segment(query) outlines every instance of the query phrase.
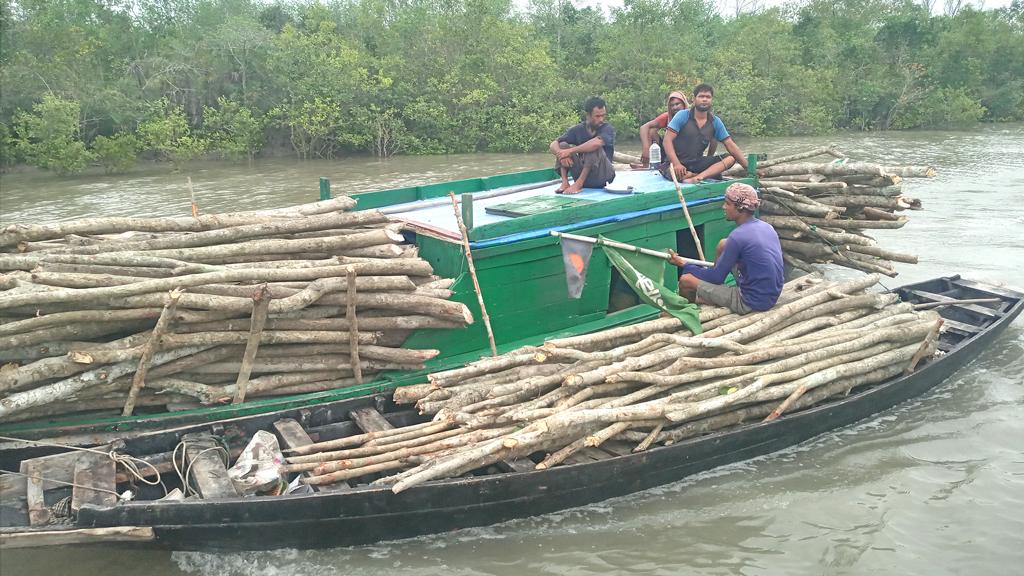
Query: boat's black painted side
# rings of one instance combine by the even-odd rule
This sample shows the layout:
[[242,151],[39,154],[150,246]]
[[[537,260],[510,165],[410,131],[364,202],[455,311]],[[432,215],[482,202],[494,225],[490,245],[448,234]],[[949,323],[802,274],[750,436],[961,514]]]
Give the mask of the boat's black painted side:
[[830,403],[788,415],[769,423],[758,423],[638,453],[590,463],[554,467],[548,470],[501,474],[429,482],[396,495],[386,488],[367,487],[309,495],[170,503],[136,502],[106,508],[85,507],[79,512],[78,527],[105,526],[153,526],[159,544],[176,549],[263,549],[281,547],[307,548],[354,545],[489,524],[574,507],[676,481],[694,473],[783,449],[838,427],[849,425],[928,391],[971,360],[1016,318],[1024,305],[1021,293],[1001,289],[989,290],[983,285],[958,286],[959,276],[924,282],[898,289],[905,299],[920,300],[914,293],[965,294],[959,297],[1000,296],[1006,299],[995,314],[963,307],[944,307],[939,313],[964,325],[965,331],[946,331],[943,343],[946,354],[909,374]]

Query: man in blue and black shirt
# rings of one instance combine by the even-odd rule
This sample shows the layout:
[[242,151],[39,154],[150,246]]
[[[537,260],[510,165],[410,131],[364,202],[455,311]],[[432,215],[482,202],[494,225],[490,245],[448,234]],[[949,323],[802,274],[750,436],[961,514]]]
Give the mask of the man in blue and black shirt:
[[[747,164],[746,157],[727,131],[722,120],[712,113],[713,88],[707,84],[700,84],[694,90],[693,107],[677,112],[668,125],[664,139],[665,158],[659,169],[664,178],[672,179],[671,169],[675,171],[676,179],[689,183],[699,182],[704,179],[716,177],[737,163],[746,168]],[[718,142],[722,143],[728,151],[727,155],[705,155],[705,150],[712,154]]]

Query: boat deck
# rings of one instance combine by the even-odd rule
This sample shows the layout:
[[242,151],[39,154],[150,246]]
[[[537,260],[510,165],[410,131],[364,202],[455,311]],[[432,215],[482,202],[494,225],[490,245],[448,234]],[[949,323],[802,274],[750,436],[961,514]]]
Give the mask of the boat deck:
[[[386,212],[392,220],[402,222],[413,229],[443,238],[457,240],[461,238],[450,202],[438,202],[436,198],[398,204],[388,207]],[[671,186],[658,172],[650,170],[618,171],[615,181],[605,189],[585,188],[578,194],[558,197],[565,203],[560,207],[556,206],[552,209],[566,209],[583,204],[591,204],[623,198],[624,196],[660,192]],[[543,196],[553,196],[560,183],[552,182],[537,186],[511,186],[475,193],[472,208],[472,226],[476,227],[510,220],[519,216],[495,213],[496,207]],[[682,188],[692,187],[696,185],[684,184]]]

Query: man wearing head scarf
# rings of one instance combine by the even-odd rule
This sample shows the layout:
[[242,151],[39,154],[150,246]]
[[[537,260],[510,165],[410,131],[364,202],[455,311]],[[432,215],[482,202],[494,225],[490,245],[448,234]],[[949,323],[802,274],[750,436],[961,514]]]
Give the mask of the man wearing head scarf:
[[[717,178],[736,163],[747,169],[746,157],[729,133],[721,119],[711,111],[714,91],[711,85],[703,83],[694,88],[692,107],[678,112],[669,122],[665,133],[663,162],[659,167],[662,176],[672,181],[674,175],[681,182],[696,183],[708,178]],[[722,143],[729,154],[715,155],[717,143]]]
[[641,142],[641,163],[633,168],[646,168],[650,166],[650,147],[653,142],[657,142],[662,147],[662,139],[659,132],[667,128],[669,122],[679,111],[689,107],[689,103],[683,92],[673,91],[666,98],[667,111],[641,126],[639,131]]
[[[779,238],[772,226],[756,218],[753,214],[760,202],[755,189],[746,184],[734,183],[727,188],[723,208],[727,219],[736,223],[737,227],[717,245],[715,266],[709,269],[686,263],[673,252],[673,263],[683,268],[679,282],[680,294],[693,301],[727,307],[734,312],[740,314],[770,309],[777,301],[783,286],[783,261]],[[730,271],[736,280],[736,286],[727,286],[723,284]]]

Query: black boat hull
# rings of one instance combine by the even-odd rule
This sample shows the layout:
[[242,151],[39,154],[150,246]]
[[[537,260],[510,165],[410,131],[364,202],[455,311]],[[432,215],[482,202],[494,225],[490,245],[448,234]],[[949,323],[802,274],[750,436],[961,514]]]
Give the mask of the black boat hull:
[[[395,495],[387,488],[366,487],[343,491],[286,497],[187,502],[171,505],[160,503],[131,503],[110,508],[82,508],[77,526],[153,526],[158,544],[178,550],[227,549],[311,548],[356,545],[491,524],[575,507],[677,481],[695,473],[784,449],[826,432],[864,420],[933,388],[973,359],[1019,315],[1023,304],[1018,300],[976,333],[953,346],[940,360],[930,362],[914,372],[834,402],[791,414],[769,423],[755,423],[730,431],[691,439],[673,445],[589,463],[555,467],[551,469],[429,482]],[[899,290],[926,289],[929,283],[922,283]],[[931,281],[949,283],[955,277]]]

